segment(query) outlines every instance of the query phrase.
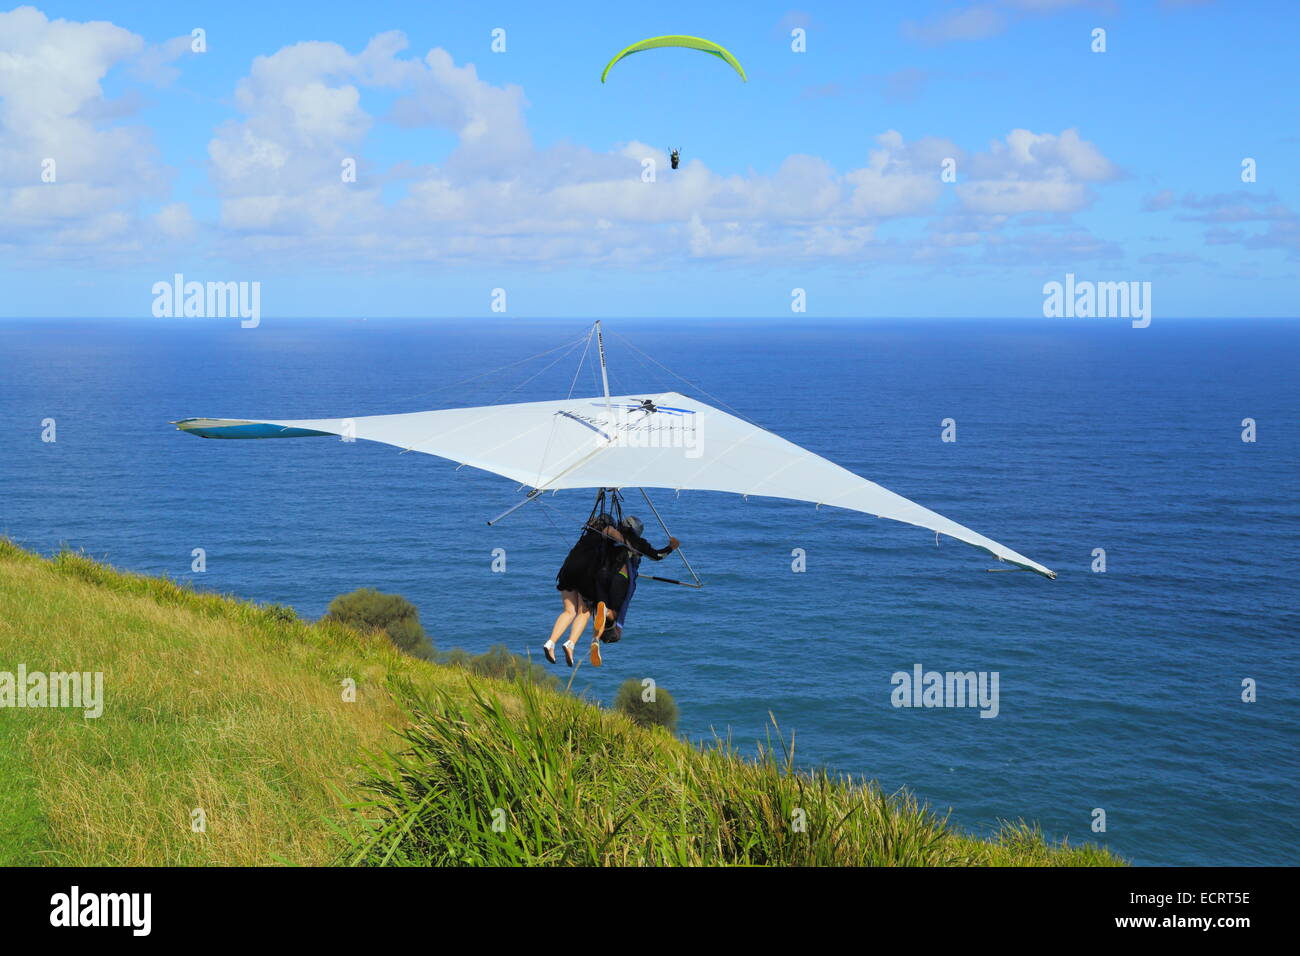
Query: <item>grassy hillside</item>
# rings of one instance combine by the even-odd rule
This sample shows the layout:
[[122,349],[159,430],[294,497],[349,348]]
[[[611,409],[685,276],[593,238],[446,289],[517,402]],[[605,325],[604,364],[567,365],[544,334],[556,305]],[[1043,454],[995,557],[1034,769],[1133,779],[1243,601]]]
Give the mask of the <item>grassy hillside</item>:
[[[132,865],[390,863],[671,863],[1105,865],[1118,862],[1099,849],[1048,846],[1031,827],[1009,826],[989,841],[963,835],[905,797],[887,797],[871,786],[791,771],[775,753],[747,761],[720,748],[701,751],[660,730],[639,728],[621,716],[552,690],[467,677],[464,671],[400,656],[385,639],[298,619],[291,610],[196,593],[169,581],[120,573],[76,553],[41,559],[0,538],[0,671],[103,671],[105,710],[96,720],[69,709],[0,708],[0,864]],[[201,809],[207,832],[192,832],[191,813]],[[343,700],[347,680],[356,681],[356,702]]]

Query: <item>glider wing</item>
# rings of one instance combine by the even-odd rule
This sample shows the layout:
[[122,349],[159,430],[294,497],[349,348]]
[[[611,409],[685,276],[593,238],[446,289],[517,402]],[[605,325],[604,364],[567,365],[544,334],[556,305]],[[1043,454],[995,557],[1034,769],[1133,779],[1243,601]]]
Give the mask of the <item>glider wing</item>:
[[797,500],[870,514],[925,528],[978,547],[1000,560],[1054,579],[1056,573],[1000,544],[751,423],[679,393],[551,401],[339,419],[291,420],[189,419],[175,423],[179,429],[207,438],[265,438],[334,435],[375,441],[436,456],[501,475],[533,489],[632,487],[714,491]]
[[720,45],[708,40],[692,36],[678,35],[670,35],[650,38],[635,43],[621,51],[609,62],[602,73],[601,82],[604,83],[611,68],[620,60],[632,54],[650,49],[669,47],[677,47],[698,50],[715,56],[729,64],[740,76],[743,81],[748,82],[742,66],[732,54]]

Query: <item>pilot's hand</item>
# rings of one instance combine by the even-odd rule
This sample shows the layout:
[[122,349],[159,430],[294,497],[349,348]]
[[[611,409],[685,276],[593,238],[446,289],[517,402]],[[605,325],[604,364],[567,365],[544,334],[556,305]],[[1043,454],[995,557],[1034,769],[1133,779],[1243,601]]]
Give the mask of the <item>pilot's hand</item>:
[[680,542],[677,538],[670,536],[669,541],[669,547],[675,550],[680,547]]

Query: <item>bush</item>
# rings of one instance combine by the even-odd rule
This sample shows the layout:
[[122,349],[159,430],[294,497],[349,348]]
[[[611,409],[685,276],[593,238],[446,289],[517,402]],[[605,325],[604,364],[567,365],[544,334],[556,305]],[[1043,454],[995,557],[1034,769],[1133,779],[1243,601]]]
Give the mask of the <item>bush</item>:
[[672,696],[664,689],[655,685],[653,689],[653,700],[644,700],[651,693],[637,678],[629,678],[620,685],[615,697],[613,708],[627,716],[635,723],[641,726],[662,726],[671,732],[675,732],[679,715],[679,710]]
[[420,624],[417,607],[399,595],[382,593],[372,588],[362,588],[348,594],[337,596],[330,604],[324,619],[351,626],[364,631],[382,631],[400,651],[414,657],[432,661],[436,655],[433,646]]
[[444,666],[455,667],[467,670],[471,669],[473,665],[473,655],[461,648],[454,648],[449,651],[440,653],[436,661]]
[[558,680],[541,665],[508,651],[505,645],[494,645],[484,654],[472,657],[467,668],[477,675],[513,681],[522,679],[551,688],[558,684]]

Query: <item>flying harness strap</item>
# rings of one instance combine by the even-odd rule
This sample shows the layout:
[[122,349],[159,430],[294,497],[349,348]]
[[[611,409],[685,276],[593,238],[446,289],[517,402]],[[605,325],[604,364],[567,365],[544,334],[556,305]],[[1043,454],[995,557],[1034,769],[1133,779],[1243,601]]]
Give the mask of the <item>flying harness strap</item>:
[[[599,532],[608,527],[614,527],[622,530],[623,513],[621,492],[616,488],[601,488],[598,492],[593,508],[584,525],[583,532],[591,530]],[[602,533],[601,567],[612,569],[620,559],[624,550],[643,557],[648,557],[627,544],[621,545]],[[698,582],[692,583],[655,575],[643,574],[642,577],[655,581],[688,587],[697,588],[701,586]]]

